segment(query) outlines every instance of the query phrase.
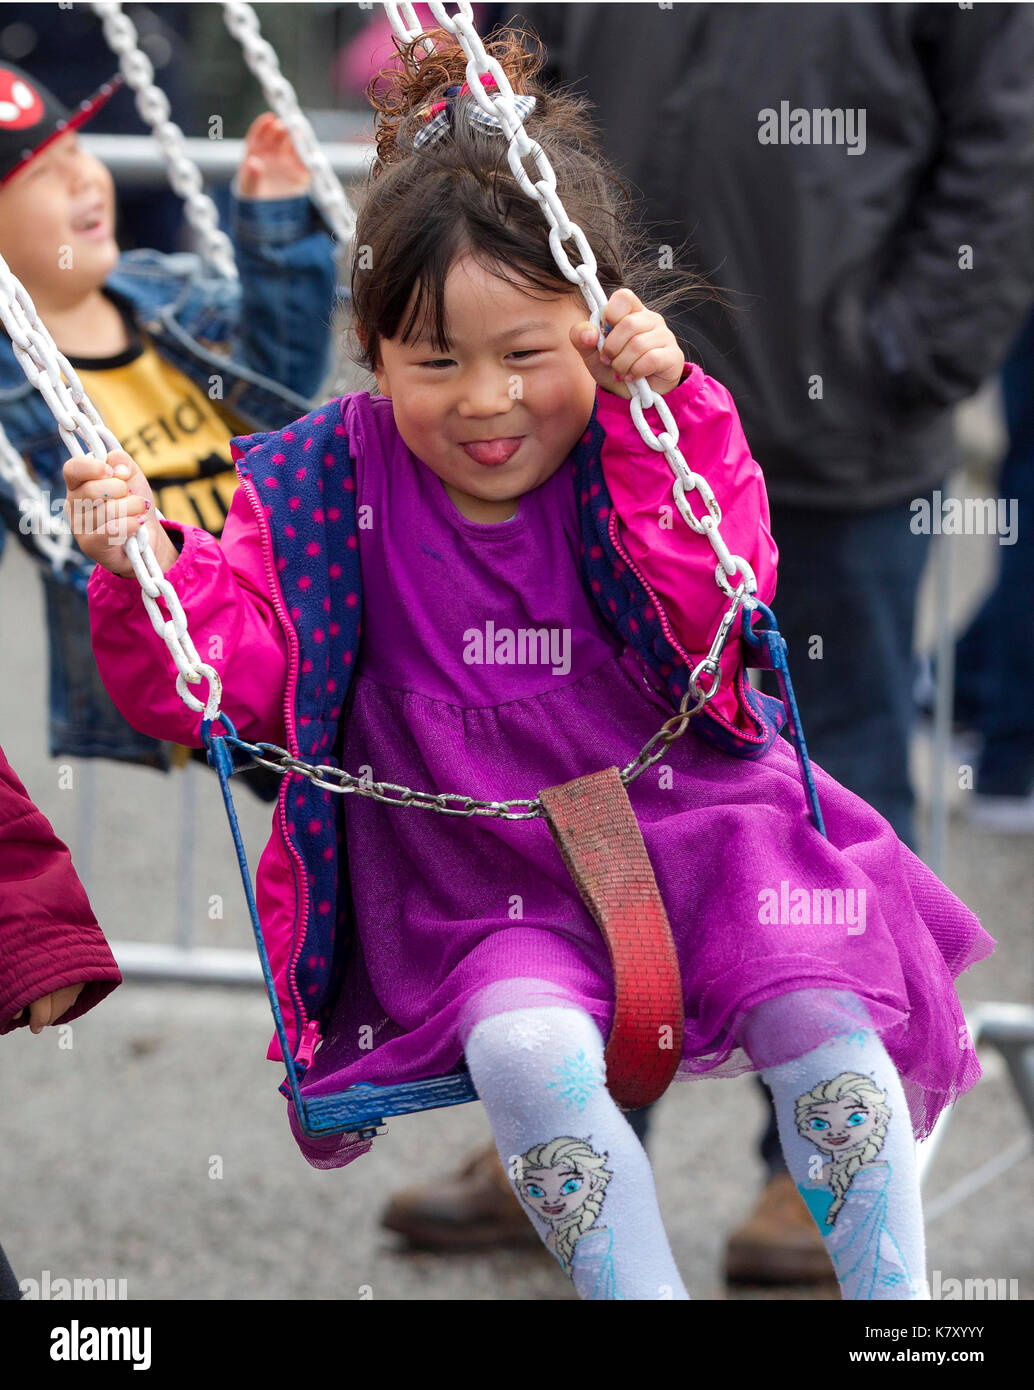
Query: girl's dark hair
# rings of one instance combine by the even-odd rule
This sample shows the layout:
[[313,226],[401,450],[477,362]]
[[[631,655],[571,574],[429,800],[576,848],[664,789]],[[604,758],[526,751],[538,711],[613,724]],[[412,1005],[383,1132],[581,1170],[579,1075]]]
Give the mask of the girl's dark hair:
[[[444,98],[445,88],[465,81],[467,59],[453,37],[439,28],[406,43],[394,40],[403,65],[382,70],[365,92],[375,109],[377,155],[357,218],[351,280],[354,322],[360,349],[351,358],[371,373],[378,363],[380,339],[400,336],[404,342],[424,328],[436,350],[447,350],[443,286],[454,260],[469,252],[484,268],[523,289],[581,294],[557,267],[548,242],[549,227],[538,203],[521,191],[508,162],[506,134],[480,131],[463,118],[462,109],[475,98],[466,94],[454,102],[452,129],[418,149],[411,142],[421,127],[420,109]],[[599,281],[607,297],[624,284],[655,312],[714,295],[704,279],[679,267],[663,268],[660,249],[642,233],[629,191],[601,152],[585,98],[561,89],[544,90],[534,79],[546,59],[540,39],[524,30],[504,30],[484,45],[505,72],[515,93],[535,96],[537,105],[524,121],[529,137],[541,144],[556,174],[558,193],[571,221],[579,224],[595,256]],[[427,37],[435,43],[435,52],[418,64],[412,51]],[[563,244],[573,266],[581,261],[573,238]],[[417,293],[407,323],[401,322],[416,285]]]

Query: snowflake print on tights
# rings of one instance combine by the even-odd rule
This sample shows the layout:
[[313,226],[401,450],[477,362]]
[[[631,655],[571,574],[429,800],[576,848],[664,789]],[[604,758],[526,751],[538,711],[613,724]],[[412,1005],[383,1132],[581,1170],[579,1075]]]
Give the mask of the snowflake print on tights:
[[576,1058],[565,1057],[562,1065],[551,1069],[562,1078],[558,1081],[548,1083],[549,1089],[557,1089],[569,1107],[574,1105],[579,1111],[583,1111],[587,1101],[603,1082],[604,1076],[594,1063],[587,1059],[583,1049],[579,1049]]

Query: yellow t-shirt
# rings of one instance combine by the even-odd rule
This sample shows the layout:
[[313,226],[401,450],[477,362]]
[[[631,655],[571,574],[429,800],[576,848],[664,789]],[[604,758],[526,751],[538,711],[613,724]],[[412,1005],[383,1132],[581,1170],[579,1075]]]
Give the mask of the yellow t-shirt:
[[[158,508],[167,520],[200,526],[216,537],[220,536],[237,483],[229,446],[232,435],[249,433],[249,427],[199,389],[188,377],[160,357],[149,338],[140,331],[125,307],[116,301],[130,337],[130,348],[110,358],[68,358],[105,423],[147,476]],[[191,749],[169,744],[172,765],[179,768],[191,759]]]
[[237,483],[229,447],[231,436],[248,432],[248,426],[198,388],[188,377],[164,360],[120,305],[132,345],[122,353],[106,358],[68,358],[104,421],[146,475],[154,493],[156,505],[166,519],[202,527],[216,537],[220,536]]

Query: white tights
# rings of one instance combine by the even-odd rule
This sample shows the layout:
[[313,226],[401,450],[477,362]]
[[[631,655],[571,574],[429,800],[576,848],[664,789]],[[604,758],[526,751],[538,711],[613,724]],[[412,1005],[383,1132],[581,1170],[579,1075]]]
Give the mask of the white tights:
[[563,1006],[518,1009],[486,1017],[472,1029],[464,1048],[469,1070],[486,1110],[500,1158],[522,1204],[548,1249],[555,1255],[583,1299],[687,1299],[660,1217],[649,1157],[606,1088],[602,1037],[593,1019],[580,1009]]
[[[509,1009],[482,1019],[471,1029],[464,1048],[469,1070],[486,1110],[499,1156],[530,1220],[583,1299],[688,1299],[661,1221],[649,1158],[605,1086],[604,1042],[593,1019],[578,1007],[552,1006]],[[922,1219],[911,1124],[898,1076],[876,1033],[858,1023],[865,1009],[852,995],[840,996],[845,1001],[844,1028],[803,1056],[761,1072],[772,1094],[786,1163],[819,1226],[846,1300],[928,1298]],[[751,1059],[764,1055],[775,1030],[787,1028],[818,993],[802,991],[764,1003],[749,1014],[740,1038]]]

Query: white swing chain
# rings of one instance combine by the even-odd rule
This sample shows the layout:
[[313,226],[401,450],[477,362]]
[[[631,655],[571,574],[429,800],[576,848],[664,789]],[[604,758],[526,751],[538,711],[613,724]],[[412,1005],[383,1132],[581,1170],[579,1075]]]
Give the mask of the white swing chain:
[[[16,357],[30,384],[40,392],[56,421],[60,435],[70,455],[89,454],[102,461],[110,451],[121,448],[118,440],[103,422],[70,363],[59,350],[43,324],[26,289],[15,278],[4,258],[0,255],[0,318],[8,334]],[[215,668],[201,661],[188,632],[186,618],[175,590],[165,578],[150,545],[145,526],[123,546],[142,590],[143,601],[155,631],[163,638],[177,668],[176,691],[194,712],[204,711],[206,718],[215,718],[221,705],[221,681]],[[187,684],[198,684],[204,677],[209,683],[209,698],[204,705],[187,690]],[[163,597],[172,616],[165,620],[155,600]]]
[[[457,12],[450,16],[442,0],[427,0],[438,26],[455,36],[468,59],[466,79],[471,95],[483,110],[498,119],[509,140],[508,160],[515,178],[525,194],[539,203],[550,227],[549,244],[563,276],[580,287],[590,310],[590,320],[598,331],[607,300],[596,274],[597,262],[580,226],[569,219],[557,191],[556,175],[541,145],[528,137],[514,103],[514,92],[500,63],[488,55],[474,25],[470,0],[457,0]],[[663,397],[641,379],[632,383],[631,416],[644,443],[651,449],[663,453],[675,476],[673,495],[679,513],[694,532],[706,535],[718,561],[715,574],[717,585],[733,602],[728,612],[740,605],[750,608],[757,584],[753,569],[743,557],[731,553],[720,534],[721,508],[707,480],[690,469],[679,448],[679,428]],[[397,37],[407,43],[422,32],[412,4],[385,0],[385,8]],[[709,698],[718,690],[713,650],[691,673],[690,687],[700,694],[699,676],[706,670],[713,677]],[[708,514],[698,519],[690,509],[686,493],[698,491]],[[657,410],[663,427],[660,435],[655,434],[642,413],[651,406]],[[573,266],[562,244],[572,238],[582,259],[578,266]],[[491,75],[499,89],[494,93],[485,90],[480,78]],[[539,178],[533,182],[522,162],[530,156]],[[741,577],[736,589],[730,581],[738,570]],[[600,332],[599,347],[605,340]]]
[[[423,29],[412,3],[408,0],[384,0],[386,10],[395,34],[405,42],[410,42],[422,33]],[[414,56],[419,64],[427,60],[435,51],[434,42],[427,37],[420,46],[420,51],[414,48]]]
[[204,191],[202,177],[197,165],[187,156],[183,131],[171,118],[171,109],[167,96],[154,81],[154,67],[139,44],[136,27],[122,9],[121,3],[98,0],[91,7],[102,23],[106,40],[118,59],[123,77],[136,94],[136,105],[141,118],[151,129],[167,166],[169,181],[176,193],[184,200],[186,216],[199,240],[201,255],[229,280],[238,278],[232,241],[219,226],[218,212],[214,203]]
[[247,64],[261,85],[266,101],[287,127],[299,156],[312,176],[312,197],[333,231],[340,248],[349,247],[354,237],[356,217],[343,188],[300,105],[294,88],[282,72],[276,52],[261,34],[259,21],[252,4],[228,0],[223,5],[224,21],[229,31],[241,46]]
[[50,507],[48,495],[30,473],[21,455],[0,425],[0,480],[6,483],[21,514],[20,530],[33,536],[35,549],[46,558],[55,572],[60,573],[68,562],[76,556],[76,548],[71,531],[63,515],[55,515]]

